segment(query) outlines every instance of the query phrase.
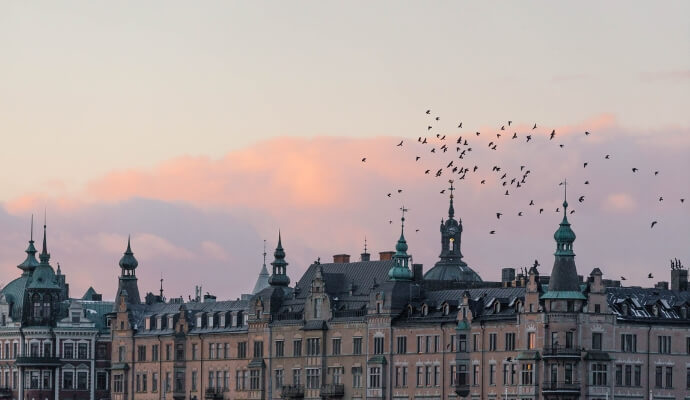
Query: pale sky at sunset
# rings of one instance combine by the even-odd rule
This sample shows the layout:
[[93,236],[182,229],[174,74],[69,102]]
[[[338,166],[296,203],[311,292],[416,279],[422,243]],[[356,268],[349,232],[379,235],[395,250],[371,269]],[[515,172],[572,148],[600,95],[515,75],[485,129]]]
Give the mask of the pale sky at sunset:
[[[491,134],[512,119],[521,135],[538,122],[540,137],[528,149],[522,141],[505,142],[498,152],[475,153],[483,166],[529,164],[534,173],[524,191],[506,197],[496,184],[482,186],[474,178],[458,184],[456,211],[465,225],[462,248],[465,260],[487,280],[499,279],[501,266],[527,266],[538,257],[545,275],[551,271],[554,232],[561,217],[553,212],[563,198],[557,181],[567,177],[571,184],[577,272],[587,275],[596,265],[611,279],[626,274],[631,284],[646,285],[669,278],[668,258],[678,257],[690,266],[690,4],[686,1],[650,2],[613,1],[572,3],[539,1],[492,3],[446,2],[134,2],[0,2],[0,284],[16,278],[26,245],[30,215],[47,209],[50,251],[68,277],[75,297],[92,285],[110,299],[116,290],[117,263],[131,232],[142,292],[155,291],[162,271],[170,295],[188,295],[196,283],[226,299],[250,290],[260,267],[263,238],[272,250],[280,227],[293,283],[312,260],[343,252],[358,256],[365,234],[374,252],[391,249],[399,234],[398,209],[404,202],[410,209],[407,235],[411,254],[428,269],[436,262],[440,246],[438,223],[447,214],[447,175],[437,179],[423,174],[428,151],[416,142],[418,137],[440,132],[453,139],[479,130],[486,133],[476,147],[485,148]],[[526,205],[532,198],[547,210],[541,216]],[[563,149],[544,138],[554,128]],[[400,188],[405,190],[389,199],[385,194]],[[647,271],[655,271],[655,282],[646,279]],[[497,222],[497,210],[508,216]],[[604,165],[604,153],[613,157]]]

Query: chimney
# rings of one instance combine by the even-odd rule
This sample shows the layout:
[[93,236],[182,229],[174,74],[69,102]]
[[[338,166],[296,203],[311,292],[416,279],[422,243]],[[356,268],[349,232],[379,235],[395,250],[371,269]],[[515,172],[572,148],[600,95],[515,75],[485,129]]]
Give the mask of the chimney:
[[671,290],[678,291],[688,291],[688,270],[683,268],[679,261],[677,264],[672,264],[671,277]]
[[361,253],[360,258],[361,261],[370,261],[370,253],[366,252],[365,253]]
[[379,252],[380,261],[383,261],[392,260],[393,256],[396,253],[393,251],[386,251],[382,252]]
[[333,262],[336,263],[349,263],[350,261],[350,255],[346,254],[338,254],[333,256]]
[[503,287],[510,287],[512,282],[515,280],[515,268],[502,268],[502,278],[501,283],[502,281]]
[[211,303],[216,301],[216,296],[208,293],[203,296],[203,302],[206,303]]
[[667,281],[660,281],[653,287],[656,289],[667,290],[669,289],[669,285]]
[[413,275],[413,280],[416,282],[421,282],[423,279],[423,265],[421,264],[414,264],[412,265]]

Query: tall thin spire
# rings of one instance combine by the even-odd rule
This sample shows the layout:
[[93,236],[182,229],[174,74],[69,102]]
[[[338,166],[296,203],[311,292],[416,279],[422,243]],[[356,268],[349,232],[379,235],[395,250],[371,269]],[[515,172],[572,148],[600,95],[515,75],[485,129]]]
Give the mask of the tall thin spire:
[[163,283],[164,279],[163,278],[163,274],[161,270],[160,287],[160,298],[163,299]]
[[453,179],[449,180],[450,186],[449,190],[450,192],[450,200],[449,211],[448,213],[451,220],[454,216],[454,210],[453,199],[454,197],[453,192],[455,189],[453,185],[454,181]]
[[274,253],[274,260],[271,264],[273,268],[273,273],[269,279],[269,284],[272,286],[289,286],[290,280],[286,272],[286,268],[288,264],[285,260],[285,252],[282,246],[282,239],[280,229],[279,232],[279,241]]
[[30,237],[30,241],[33,242],[33,234],[34,220],[34,216],[32,213],[31,218],[31,224]]
[[50,255],[47,250],[47,233],[46,235],[47,227],[47,218],[45,210],[44,212],[44,227],[43,225],[44,231],[43,236],[42,251],[39,255],[39,259],[41,263],[48,263],[50,258]]
[[389,280],[400,281],[407,281],[412,280],[413,276],[412,271],[410,270],[408,265],[410,256],[407,253],[408,247],[404,235],[404,231],[405,213],[409,210],[403,206],[400,209],[402,213],[401,222],[401,234],[396,246],[396,252],[393,257],[394,264],[388,273]]
[[26,250],[27,256],[25,260],[17,266],[23,271],[22,275],[25,276],[30,274],[40,263],[36,260],[36,255],[37,251],[34,245],[33,234],[33,213],[31,219],[30,235],[30,239],[29,244]]

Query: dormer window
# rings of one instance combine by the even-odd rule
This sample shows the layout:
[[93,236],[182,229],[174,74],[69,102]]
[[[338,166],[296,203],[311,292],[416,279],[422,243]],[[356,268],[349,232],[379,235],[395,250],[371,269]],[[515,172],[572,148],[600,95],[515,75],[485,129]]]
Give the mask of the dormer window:
[[414,311],[413,307],[411,306],[413,305],[408,305],[407,309],[408,315],[408,316],[412,316]]
[[423,306],[422,304],[422,314],[423,316],[427,316],[428,314],[428,307],[425,303]]
[[321,319],[322,315],[321,311],[323,300],[322,298],[315,298],[314,301],[314,310],[313,316],[314,314],[314,319]]
[[169,315],[168,318],[168,327],[169,329],[173,329],[174,327],[173,319],[173,315]]
[[442,308],[443,310],[443,315],[445,316],[449,315],[450,308],[448,304],[444,304]]
[[686,306],[682,306],[680,310],[681,312],[681,318],[686,319],[687,319],[687,308]]
[[197,328],[202,328],[203,326],[202,317],[203,316],[199,315],[197,317],[197,323],[196,321]]
[[213,314],[209,313],[207,316],[207,324],[208,328],[213,328],[214,326]]
[[237,314],[233,313],[232,312],[231,321],[231,326],[238,326],[238,321]]
[[162,317],[160,316],[158,316],[156,320],[156,327],[158,330],[162,329]]
[[501,309],[500,304],[501,303],[497,301],[494,306],[494,313],[500,313]]
[[225,327],[226,325],[226,315],[225,313],[221,313],[220,316],[219,326],[221,327]]
[[150,330],[151,328],[151,318],[146,318],[145,321],[145,328],[146,330]]
[[629,311],[628,309],[628,305],[627,304],[623,304],[621,308],[623,316],[624,315],[628,315]]

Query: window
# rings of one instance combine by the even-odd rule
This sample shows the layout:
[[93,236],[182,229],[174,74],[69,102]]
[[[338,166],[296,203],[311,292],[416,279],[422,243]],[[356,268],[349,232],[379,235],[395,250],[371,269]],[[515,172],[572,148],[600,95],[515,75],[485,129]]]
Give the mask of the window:
[[517,375],[517,368],[515,363],[512,363],[511,366],[511,378],[510,383],[511,385],[515,385],[517,381],[516,379]]
[[641,365],[635,365],[634,368],[634,384],[636,387],[640,387],[641,385],[641,369],[642,369]]
[[658,352],[661,354],[670,354],[671,352],[671,336],[658,336]]
[[480,366],[478,365],[473,365],[473,369],[472,384],[473,386],[477,386],[479,383],[479,370]]
[[690,354],[690,337],[686,337],[686,353],[689,354]]
[[458,351],[461,352],[467,352],[467,335],[465,334],[459,334],[458,337]]
[[197,360],[198,358],[198,345],[197,343],[193,343],[192,346],[192,360]]
[[159,345],[157,344],[153,345],[152,346],[152,361],[158,361],[159,357]]
[[370,367],[369,370],[369,388],[380,388],[381,386],[381,367]]
[[566,385],[567,384],[572,384],[573,382],[573,364],[567,363],[564,368],[565,372],[564,376]]
[[253,390],[257,390],[261,389],[261,370],[256,369],[252,369],[250,372],[250,389]]
[[223,355],[225,359],[229,359],[230,357],[230,344],[228,343],[224,343],[224,355]]
[[293,385],[300,385],[301,383],[301,370],[298,368],[294,369],[293,370]]
[[532,363],[525,363],[527,364],[522,364],[522,378],[521,383],[524,385],[532,385],[533,383],[533,375],[534,367]]
[[352,370],[352,387],[355,388],[361,388],[362,386],[362,367],[353,367]]
[[137,360],[140,361],[146,361],[146,346],[142,345],[138,345],[140,346],[137,346]]
[[457,366],[453,364],[450,367],[449,386],[454,387],[458,385],[458,377]]
[[395,386],[398,387],[406,387],[407,385],[407,367],[405,366],[396,366],[395,369]]
[[467,369],[467,365],[463,364],[461,364],[456,367],[458,367],[458,371],[457,378],[458,379],[457,383],[460,385],[469,385],[468,374]]
[[209,343],[209,359],[215,359],[216,357],[216,344],[214,343]]
[[440,386],[440,366],[436,365],[435,367],[434,365],[434,380],[433,382],[434,386]]
[[362,338],[360,337],[354,337],[353,340],[353,354],[357,355],[362,354]]
[[489,367],[489,385],[494,385],[496,384],[495,379],[495,373],[496,365],[494,364],[490,364]]
[[306,387],[309,389],[315,389],[320,388],[320,369],[316,368],[307,368],[306,371]]
[[166,344],[166,360],[169,361],[171,360],[172,354],[172,345],[170,344]]
[[310,356],[315,356],[320,355],[320,338],[308,338],[307,341],[307,355]]
[[422,342],[423,338],[422,336],[418,336],[416,337],[417,341],[417,353],[422,353]]
[[106,372],[96,372],[96,390],[108,390],[107,384],[108,380]]
[[283,369],[276,369],[274,372],[275,382],[275,386],[277,389],[281,389],[283,385]]
[[158,373],[154,373],[156,372],[152,373],[152,392],[157,392],[158,390]]
[[437,353],[439,352],[440,348],[440,337],[439,335],[435,335],[434,338],[434,352]]
[[244,372],[240,370],[236,370],[236,390],[241,391],[241,390],[245,390],[245,385]]
[[595,386],[607,386],[607,364],[601,363],[593,363],[591,366],[590,385]]
[[88,344],[86,343],[79,343],[77,348],[78,352],[78,358],[81,359],[87,359],[88,357]]
[[431,336],[426,336],[425,349],[425,353],[430,353],[431,351]]
[[[123,375],[121,374],[115,374],[113,378],[113,391],[116,393],[122,393],[123,391]],[[65,384],[64,375],[68,372],[64,372],[66,373],[63,373],[63,388],[71,388],[71,386],[66,386]]]
[[[275,356],[278,357],[284,357],[284,341],[282,340],[277,340],[275,343]],[[282,370],[280,370],[281,372],[281,380],[282,378]]]
[[[63,389],[73,389],[74,385],[74,373],[71,371],[64,371],[63,374]],[[122,378],[121,374],[119,378]]]
[[322,301],[324,301],[320,298],[315,298],[313,304],[313,311],[314,319],[321,319],[321,311]]
[[405,336],[398,336],[396,340],[397,342],[397,353],[400,354],[404,354],[408,351],[406,349],[407,337]]
[[573,333],[572,331],[568,331],[567,333],[566,331],[566,340],[565,347],[568,349],[572,349],[574,345],[574,339]]
[[636,345],[637,341],[636,338],[636,334],[621,334],[621,352],[636,352]]
[[225,391],[229,390],[229,370],[228,372],[227,370],[223,372],[223,390]]
[[332,341],[332,354],[335,355],[340,355],[341,353],[341,338],[333,338]]
[[595,304],[594,308],[594,312],[598,314],[601,313],[601,308],[600,304]]
[[342,367],[329,367],[328,369],[329,373],[332,377],[332,383],[335,384],[339,384],[343,383],[341,378],[344,373],[344,368]]
[[241,359],[247,358],[246,357],[246,352],[247,342],[239,342],[237,346],[237,357]]
[[417,366],[417,374],[416,383],[417,387],[420,387],[424,385],[423,381],[424,375],[424,371],[422,366]]
[[592,349],[595,350],[602,350],[602,333],[598,332],[593,332],[592,335]]
[[510,369],[510,364],[506,363],[504,363],[503,366],[503,385],[505,386],[509,384],[509,380],[510,372],[509,367]]
[[254,358],[262,358],[263,356],[263,341],[255,341],[254,344],[254,349],[253,354]]
[[185,348],[183,343],[179,343],[175,345],[176,351],[176,360],[183,361],[185,360]]
[[142,390],[143,392],[147,392],[147,374],[143,374],[142,377]]
[[[126,357],[126,348],[124,345],[120,345],[118,349],[118,358],[120,362],[124,362]],[[64,345],[67,346],[67,345],[68,344]],[[67,358],[69,357],[64,357]]]
[[374,354],[383,354],[384,352],[384,338],[382,337],[375,337],[374,340]]
[[632,365],[625,365],[624,370],[624,382],[625,386],[632,386]]
[[690,367],[687,367],[686,370],[686,389],[690,389]]
[[515,333],[506,333],[505,336],[505,350],[507,351],[511,351],[515,350]]
[[663,379],[663,367],[661,366],[656,366],[655,373],[655,387],[660,388],[662,387]]
[[426,386],[430,386],[432,383],[432,367],[430,366],[426,366],[425,369],[425,384]]
[[673,388],[673,367],[671,366],[667,366],[666,369],[665,382],[665,386],[668,390],[669,389]]
[[558,382],[558,365],[556,364],[551,364],[550,377],[550,381],[551,383],[555,383]]
[[478,351],[480,350],[479,345],[479,334],[473,334],[473,350],[471,351]]
[[194,370],[191,375],[191,391],[197,391],[198,381],[198,371]]
[[215,387],[215,374],[213,370],[210,370],[208,374],[208,388],[211,389]]
[[496,351],[497,338],[497,334],[495,333],[490,333],[489,336],[489,351]]
[[530,349],[535,349],[536,345],[536,333],[534,332],[528,332],[527,341],[527,348]]
[[[74,344],[72,343],[66,342],[65,344],[64,342],[63,353],[63,357],[66,359],[73,359],[74,357]],[[120,361],[124,361],[122,357],[124,356],[120,357]]]
[[616,364],[615,381],[617,386],[623,386],[623,366],[619,364],[617,366]]
[[[302,350],[302,340],[300,339],[297,339],[293,340],[293,356],[296,357],[301,356]],[[361,337],[360,340],[361,342]]]

